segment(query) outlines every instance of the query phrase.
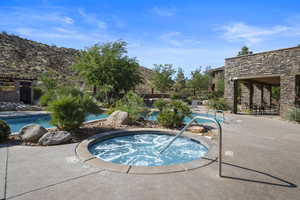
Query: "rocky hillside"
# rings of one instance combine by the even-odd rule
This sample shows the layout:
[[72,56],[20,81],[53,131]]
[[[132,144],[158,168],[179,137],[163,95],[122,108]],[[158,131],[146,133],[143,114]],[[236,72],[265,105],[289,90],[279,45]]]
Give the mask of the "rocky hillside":
[[[79,50],[74,49],[70,48],[60,48],[55,46],[51,46],[22,38],[14,35],[10,35],[5,33],[0,33],[0,77],[5,77],[36,78],[42,73],[48,71],[53,71],[58,72],[60,75],[67,76],[73,75],[71,70],[70,67],[74,62],[75,58],[79,53]],[[150,82],[149,78],[152,71],[141,66],[141,72],[145,79],[145,84],[138,87],[138,90],[144,90],[149,91],[149,87]]]
[[68,48],[59,48],[55,46],[51,46],[44,44],[21,38],[17,36],[0,33],[0,74],[10,75],[18,77],[31,77],[35,78],[43,72],[48,71],[54,70],[60,74],[69,75],[71,74],[70,66],[74,61],[75,56],[78,55],[79,51],[74,49]]

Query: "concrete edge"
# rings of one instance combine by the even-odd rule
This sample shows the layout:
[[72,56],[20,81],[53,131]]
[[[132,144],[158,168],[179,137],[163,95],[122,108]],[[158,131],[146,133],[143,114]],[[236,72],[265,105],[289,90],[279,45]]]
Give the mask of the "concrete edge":
[[180,164],[165,166],[159,166],[151,167],[139,166],[123,165],[105,161],[98,158],[91,154],[89,150],[88,151],[89,146],[100,141],[114,137],[123,136],[134,134],[141,132],[141,134],[146,131],[151,132],[157,134],[165,134],[174,135],[179,132],[176,130],[164,129],[138,128],[133,129],[127,129],[115,131],[110,131],[98,134],[88,138],[77,145],[75,151],[76,155],[79,159],[81,161],[97,168],[104,169],[110,171],[123,173],[134,174],[161,174],[179,172],[186,171],[202,167],[209,165],[212,161],[216,159],[217,151],[217,144],[205,137],[188,132],[184,132],[184,137],[187,137],[197,141],[204,145],[209,149],[207,154],[201,159],[196,160],[189,162]]

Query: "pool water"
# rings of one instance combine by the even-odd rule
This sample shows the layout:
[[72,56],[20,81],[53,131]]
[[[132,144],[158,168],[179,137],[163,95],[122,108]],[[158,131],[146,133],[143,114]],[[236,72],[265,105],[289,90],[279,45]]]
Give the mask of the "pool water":
[[[51,118],[49,114],[41,114],[39,115],[21,116],[14,117],[10,117],[0,118],[2,120],[6,121],[10,127],[11,128],[11,132],[14,133],[18,132],[21,128],[29,124],[35,123],[33,124],[38,124],[46,128],[50,128],[54,127],[54,126],[50,124],[50,122]],[[87,121],[106,118],[109,115],[105,114],[102,114],[98,115],[89,115],[86,117],[86,121]]]
[[[23,127],[29,124],[38,124],[46,128],[50,128],[54,127],[54,126],[50,124],[50,122],[51,118],[49,114],[41,114],[37,115],[20,116],[12,117],[6,117],[0,118],[0,120],[3,120],[7,122],[11,129],[11,133],[16,133]],[[101,119],[107,118],[109,114],[101,114],[99,115],[89,115],[86,117],[86,121]],[[184,123],[188,123],[194,116],[202,116],[209,117],[213,118],[215,116],[208,114],[191,113],[191,117],[185,117],[184,119]],[[158,116],[159,112],[152,112],[151,114],[145,117],[145,119],[153,121],[156,121]],[[207,123],[210,121],[199,119],[195,121],[199,122],[197,123]],[[217,118],[218,122],[222,122],[222,118]]]
[[[214,118],[214,115],[210,114],[202,113],[193,113],[189,116],[191,117],[185,117],[183,121],[184,123],[185,124],[186,124],[191,121],[193,117],[197,116],[201,116],[205,117]],[[159,114],[159,112],[151,112],[150,115],[149,115],[146,117],[147,119],[152,121],[156,121]],[[197,119],[196,122],[201,123],[210,123],[211,121],[203,119]],[[222,121],[223,123],[223,121],[222,117],[218,117],[220,116],[216,117],[216,120],[221,123]]]
[[164,134],[158,134],[147,132],[148,133],[116,137],[109,139],[93,144],[89,147],[89,151],[94,155],[99,158],[105,161],[124,165],[143,166],[154,166],[171,165],[188,162],[198,159],[202,157],[208,152],[208,148],[199,142],[185,137],[181,137],[177,138],[174,142],[164,153],[160,154],[159,151],[175,136]]

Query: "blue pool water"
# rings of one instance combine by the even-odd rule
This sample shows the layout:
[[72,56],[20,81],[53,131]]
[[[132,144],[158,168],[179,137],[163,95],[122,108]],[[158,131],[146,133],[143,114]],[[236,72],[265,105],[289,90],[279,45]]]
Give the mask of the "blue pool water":
[[[190,119],[191,121],[193,117],[198,116],[202,116],[212,118],[214,118],[214,115],[210,114],[202,113],[192,113],[190,117],[185,117],[184,120],[183,120],[185,124],[189,122],[190,122]],[[152,121],[156,121],[159,114],[159,112],[152,112],[147,118],[147,119]],[[199,123],[207,123],[211,122],[211,121],[203,119],[197,119],[196,121]],[[218,117],[221,115],[217,115],[219,116],[216,118],[219,123],[223,122],[223,121],[222,117]]]
[[[46,128],[50,128],[55,127],[50,124],[50,122],[51,118],[49,114],[42,114],[38,115],[32,115],[24,116],[10,117],[0,118],[2,120],[6,121],[10,127],[12,133],[17,132],[23,127],[26,125],[31,124],[33,123],[38,124]],[[102,114],[98,115],[90,115],[86,117],[86,121],[101,119],[107,118],[109,116],[106,114]],[[184,119],[184,123],[188,123],[194,116],[199,116],[214,117],[213,115],[207,114],[192,113],[191,117],[185,117]],[[157,120],[157,115],[158,117],[159,112],[153,112],[145,118],[148,120],[152,120],[153,121]],[[204,120],[197,120],[198,123],[207,123],[210,121]],[[222,122],[222,118],[217,118],[218,122]]]
[[[46,128],[50,128],[54,127],[54,126],[50,124],[50,122],[51,118],[49,114],[42,114],[38,115],[22,116],[15,117],[12,117],[0,118],[1,119],[7,122],[11,129],[11,131],[12,133],[17,132],[23,127],[26,125],[34,123],[34,124],[38,124]],[[86,121],[87,121],[106,118],[109,115],[105,114],[102,114],[98,115],[90,115],[86,117]]]
[[188,162],[198,159],[202,157],[208,152],[208,148],[199,142],[190,139],[185,137],[181,137],[177,138],[174,142],[164,153],[160,154],[159,151],[175,136],[157,134],[149,132],[149,133],[124,136],[116,137],[99,142],[94,144],[89,147],[89,151],[94,155],[99,158],[105,161],[126,165],[141,166],[154,166],[171,165]]

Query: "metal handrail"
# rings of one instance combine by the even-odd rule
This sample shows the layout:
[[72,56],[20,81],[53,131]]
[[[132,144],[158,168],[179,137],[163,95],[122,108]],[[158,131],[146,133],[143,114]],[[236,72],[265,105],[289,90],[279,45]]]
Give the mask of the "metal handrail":
[[221,173],[222,171],[221,165],[222,163],[222,129],[221,125],[216,119],[202,116],[196,116],[187,124],[186,124],[184,128],[173,138],[171,140],[160,152],[161,153],[163,153],[178,137],[182,135],[185,130],[196,120],[198,119],[202,119],[207,120],[213,122],[217,125],[219,136],[219,155],[218,159],[219,165],[219,177],[222,177]]
[[[222,113],[223,121],[224,123],[225,121],[225,115],[223,110],[212,110],[214,114],[215,119],[217,117],[217,113]],[[208,109],[207,112],[207,116],[211,110],[212,109]]]

